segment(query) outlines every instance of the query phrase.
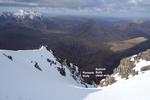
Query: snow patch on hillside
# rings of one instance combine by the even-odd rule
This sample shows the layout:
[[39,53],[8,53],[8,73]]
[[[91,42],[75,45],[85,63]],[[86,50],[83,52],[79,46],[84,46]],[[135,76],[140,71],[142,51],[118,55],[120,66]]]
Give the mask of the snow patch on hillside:
[[138,71],[141,71],[141,68],[146,66],[150,65],[150,61],[148,61],[140,59],[140,61],[138,62],[136,62],[136,67],[134,69]]

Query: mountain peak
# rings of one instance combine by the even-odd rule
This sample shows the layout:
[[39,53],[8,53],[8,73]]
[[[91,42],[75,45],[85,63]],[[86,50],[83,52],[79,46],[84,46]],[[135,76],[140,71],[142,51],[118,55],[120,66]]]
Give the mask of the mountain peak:
[[24,19],[26,18],[33,19],[36,17],[41,17],[41,14],[40,13],[36,11],[30,10],[18,9],[20,10],[15,11],[1,12],[1,14],[0,15],[6,17],[11,17],[18,18],[21,19],[19,18]]
[[30,19],[34,19],[35,16],[42,16],[37,12],[33,11],[29,11],[21,9],[18,10],[18,11],[14,13],[15,16],[25,18],[25,16],[29,16]]
[[47,50],[47,46],[45,45],[46,46],[42,45],[39,50]]

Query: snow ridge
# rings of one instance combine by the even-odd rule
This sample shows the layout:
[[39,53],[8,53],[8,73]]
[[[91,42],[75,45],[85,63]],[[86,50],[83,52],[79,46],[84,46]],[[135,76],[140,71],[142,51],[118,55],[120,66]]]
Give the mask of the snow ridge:
[[38,12],[30,10],[26,10],[20,9],[16,11],[2,12],[1,12],[0,16],[8,17],[12,17],[20,19],[23,19],[28,18],[32,20],[37,17],[40,18],[43,16]]
[[[72,64],[70,64],[70,70],[69,67],[66,65],[64,65],[58,62],[57,59],[58,58],[55,58],[52,52],[53,51],[46,50],[48,49],[44,46],[43,45],[40,49],[34,50],[24,50],[14,51],[4,50],[0,50],[0,62],[1,70],[5,69],[5,66],[9,67],[14,66],[14,71],[16,67],[20,67],[24,69],[32,71],[34,73],[43,73],[45,75],[49,76],[50,79],[54,78],[55,82],[57,79],[61,80],[66,83],[67,81],[67,84],[72,84],[80,86],[81,85],[81,81],[80,77],[77,76],[78,71],[77,66],[75,66]],[[75,68],[74,73],[71,73],[71,68]],[[76,79],[76,80],[72,78],[75,77],[76,77]],[[64,74],[64,75],[62,74],[63,72]],[[76,74],[76,76],[74,75]],[[61,70],[58,70],[59,69]]]

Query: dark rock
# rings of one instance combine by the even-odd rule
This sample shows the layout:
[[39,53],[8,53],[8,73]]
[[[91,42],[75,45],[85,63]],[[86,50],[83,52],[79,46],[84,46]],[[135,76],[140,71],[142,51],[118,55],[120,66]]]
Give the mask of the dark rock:
[[141,68],[141,71],[146,71],[150,70],[150,64],[149,66],[145,66]]
[[42,70],[36,61],[34,67],[41,71],[42,71]]
[[51,63],[50,64],[50,66],[54,64],[55,66],[56,64],[57,63],[53,61],[48,58],[47,57],[47,62]]
[[65,68],[61,67],[62,68],[59,67],[57,68],[60,73],[62,76],[66,76]]
[[3,55],[12,61],[13,61],[13,60],[12,56],[9,56],[3,53]]

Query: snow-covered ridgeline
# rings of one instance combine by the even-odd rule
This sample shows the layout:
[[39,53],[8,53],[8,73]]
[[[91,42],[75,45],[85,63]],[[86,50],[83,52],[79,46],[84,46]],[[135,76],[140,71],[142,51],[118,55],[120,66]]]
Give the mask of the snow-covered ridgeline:
[[[78,85],[81,84],[81,79],[79,71],[78,73],[78,68],[72,64],[71,63],[69,68],[67,65],[66,65],[59,63],[55,57],[54,56],[52,52],[53,51],[48,51],[46,47],[42,46],[40,49],[34,50],[22,50],[16,51],[4,50],[0,50],[0,62],[1,70],[8,68],[9,71],[12,67],[13,70],[20,69],[19,73],[20,72],[28,71],[35,75],[37,74],[41,74],[44,75],[48,78],[50,78],[50,80],[57,81],[57,80],[63,82],[70,84]],[[7,73],[2,73],[5,74]],[[72,78],[74,77],[75,79]],[[28,72],[27,73],[28,75]]]
[[2,12],[1,11],[0,16],[11,17],[17,18],[21,19],[19,18],[23,19],[29,17],[27,18],[34,19],[36,17],[42,18],[41,17],[42,15],[38,12],[37,11],[27,10],[20,9],[16,11]]
[[26,11],[22,9],[18,10],[20,11],[14,13],[14,14],[16,17],[20,17],[24,18],[25,16],[29,16],[30,19],[34,19],[34,17],[38,16],[38,17],[42,16],[40,14],[34,11]]

